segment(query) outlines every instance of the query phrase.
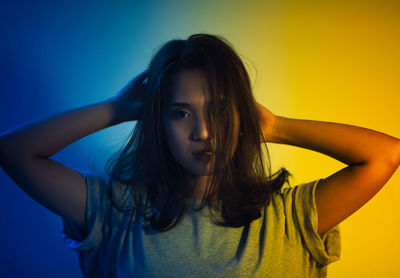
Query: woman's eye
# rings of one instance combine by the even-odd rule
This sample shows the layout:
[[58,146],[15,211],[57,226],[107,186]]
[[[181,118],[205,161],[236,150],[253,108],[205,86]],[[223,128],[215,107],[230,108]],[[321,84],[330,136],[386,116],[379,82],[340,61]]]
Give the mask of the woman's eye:
[[188,113],[184,111],[180,110],[178,110],[174,112],[174,117],[177,118],[181,118],[186,116],[184,115],[188,115]]

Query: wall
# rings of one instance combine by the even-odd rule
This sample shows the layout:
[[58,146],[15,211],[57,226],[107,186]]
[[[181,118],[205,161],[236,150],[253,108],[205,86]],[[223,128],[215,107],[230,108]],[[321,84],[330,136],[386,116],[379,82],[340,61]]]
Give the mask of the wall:
[[[146,67],[153,53],[166,41],[175,38],[187,38],[190,34],[202,32],[221,35],[230,41],[242,56],[251,75],[256,98],[276,114],[288,117],[345,123],[365,127],[400,138],[400,94],[400,54],[398,50],[400,34],[400,5],[394,1],[336,1],[325,3],[314,1],[246,1],[156,1],[105,3],[58,1],[0,2],[0,41],[0,132],[32,119],[50,116],[62,111],[101,101],[114,95],[133,77]],[[0,277],[81,277],[76,254],[64,246],[60,237],[61,219],[35,202],[12,182],[4,172],[0,170]],[[398,205],[400,201],[400,177],[398,171],[388,182],[383,189],[359,210],[341,223],[342,255],[340,260],[330,265],[328,269],[329,277],[396,277],[400,251],[400,217]],[[83,169],[93,168],[101,170],[105,160],[127,136],[134,123],[130,122],[100,131],[76,142],[52,157],[67,166]],[[292,185],[328,176],[346,166],[340,162],[317,152],[286,145],[269,144],[273,170],[284,166],[294,174]]]

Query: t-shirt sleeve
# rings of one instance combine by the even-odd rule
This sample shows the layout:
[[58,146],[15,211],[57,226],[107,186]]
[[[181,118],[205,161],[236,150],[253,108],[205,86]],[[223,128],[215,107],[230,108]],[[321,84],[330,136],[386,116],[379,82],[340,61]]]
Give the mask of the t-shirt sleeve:
[[324,266],[336,261],[340,258],[341,248],[341,241],[339,224],[327,231],[321,236],[317,233],[318,227],[318,216],[315,201],[315,190],[320,179],[314,181],[283,189],[286,206],[287,205],[291,206],[293,220],[299,231],[306,247],[312,256],[320,265]]
[[66,246],[78,252],[81,251],[87,251],[98,247],[103,238],[103,226],[107,204],[107,199],[106,184],[104,179],[93,172],[74,169],[77,171],[84,177],[86,184],[86,190],[87,194],[86,199],[86,208],[87,230],[80,230],[74,223],[63,217],[61,217],[62,221],[62,227],[61,238]]

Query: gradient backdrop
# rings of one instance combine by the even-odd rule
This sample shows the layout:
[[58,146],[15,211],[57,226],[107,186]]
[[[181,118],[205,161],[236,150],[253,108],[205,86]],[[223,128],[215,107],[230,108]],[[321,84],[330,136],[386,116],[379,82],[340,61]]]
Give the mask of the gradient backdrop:
[[[218,1],[160,1],[104,3],[91,1],[82,4],[69,1],[0,2],[0,132],[24,122],[104,100],[114,95],[133,77],[146,67],[152,55],[166,41],[175,38],[186,38],[191,34],[201,32],[221,35],[230,41],[242,56],[251,75],[256,98],[273,112],[286,117],[337,122],[366,127],[400,138],[400,1],[332,1],[323,4],[316,1]],[[1,169],[0,174],[0,277],[81,277],[76,253],[64,246],[61,240],[61,219],[31,199]],[[341,259],[328,267],[328,277],[398,277],[398,267],[400,263],[400,174],[398,170],[384,188],[359,210],[341,223],[342,247]],[[78,141],[56,154],[53,158],[69,167],[101,170],[106,159],[127,136],[135,122],[130,122],[100,131]],[[320,153],[287,145],[269,144],[273,171],[283,166],[294,174],[292,185],[327,177],[346,165]]]

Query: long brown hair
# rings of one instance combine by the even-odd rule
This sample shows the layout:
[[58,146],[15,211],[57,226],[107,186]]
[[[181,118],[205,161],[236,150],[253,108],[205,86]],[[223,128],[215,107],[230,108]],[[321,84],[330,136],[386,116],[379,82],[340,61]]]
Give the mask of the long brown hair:
[[[255,103],[248,74],[243,63],[230,44],[220,36],[205,34],[193,34],[187,40],[177,39],[166,42],[153,56],[148,67],[147,91],[145,95],[142,118],[136,124],[128,143],[108,160],[105,166],[111,188],[112,204],[122,212],[136,212],[143,216],[146,221],[151,221],[152,228],[161,232],[171,229],[180,222],[187,206],[181,185],[187,171],[175,160],[168,147],[164,125],[164,118],[171,93],[171,85],[177,74],[184,70],[199,70],[205,75],[211,94],[210,118],[212,132],[215,136],[217,153],[215,163],[216,169],[223,169],[215,172],[210,186],[198,210],[203,209],[206,203],[210,211],[217,210],[221,212],[221,222],[212,214],[216,224],[231,227],[243,226],[260,217],[262,208],[269,203],[270,196],[280,190],[291,174],[284,168],[271,175],[270,159],[266,143],[260,143],[262,134],[257,115]],[[232,159],[227,161],[233,142],[233,104],[237,104],[240,120],[240,127],[242,134],[239,139],[236,151]],[[122,191],[133,200],[131,209],[121,209]],[[220,200],[217,208],[211,200],[217,191]],[[267,158],[264,157],[262,146],[266,148]],[[118,196],[117,201],[113,196]]]

